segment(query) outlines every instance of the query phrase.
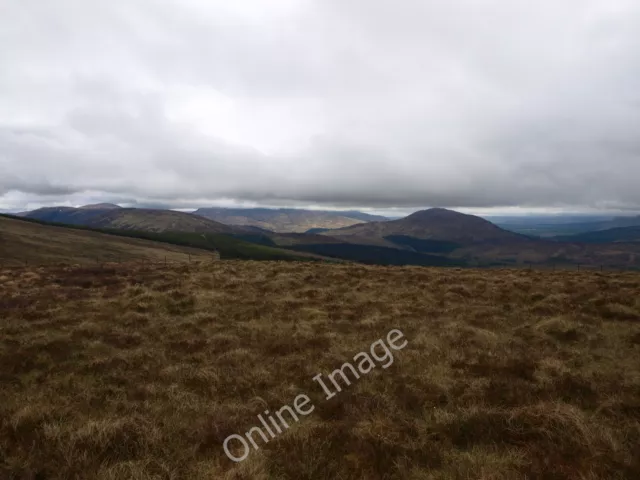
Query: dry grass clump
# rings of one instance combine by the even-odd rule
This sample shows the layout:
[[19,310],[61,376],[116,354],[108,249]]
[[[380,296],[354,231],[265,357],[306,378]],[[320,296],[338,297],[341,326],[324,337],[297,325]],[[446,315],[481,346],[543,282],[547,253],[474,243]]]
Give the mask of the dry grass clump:
[[[0,268],[0,478],[15,479],[371,479],[640,479],[640,274],[625,273],[474,270],[298,263],[223,262],[177,266],[108,265],[101,267]],[[257,414],[289,405],[301,393],[308,394],[316,410],[237,464],[227,458],[221,446],[226,437],[258,425]],[[396,327],[409,341],[387,370],[377,367],[328,401],[313,376],[329,373]]]

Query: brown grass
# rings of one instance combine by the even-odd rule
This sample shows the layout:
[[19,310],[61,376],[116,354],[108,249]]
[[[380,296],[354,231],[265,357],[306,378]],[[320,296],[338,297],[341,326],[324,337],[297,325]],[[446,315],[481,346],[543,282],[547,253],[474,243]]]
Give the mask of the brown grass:
[[95,265],[105,262],[129,262],[133,261],[148,262],[187,262],[191,259],[214,259],[214,254],[208,251],[133,238],[127,238],[95,232],[39,224],[0,216],[0,267],[26,265],[38,265],[58,263],[88,265]]
[[[176,267],[123,265],[0,269],[0,479],[495,479],[640,479],[640,274],[627,273],[458,270],[293,263],[224,262]],[[321,372],[327,374],[394,328],[402,329],[409,343],[387,370],[377,368],[327,402],[312,377]],[[258,424],[256,414],[289,405],[300,392],[310,395],[316,411],[236,465],[225,456],[221,444],[230,433],[243,433]]]

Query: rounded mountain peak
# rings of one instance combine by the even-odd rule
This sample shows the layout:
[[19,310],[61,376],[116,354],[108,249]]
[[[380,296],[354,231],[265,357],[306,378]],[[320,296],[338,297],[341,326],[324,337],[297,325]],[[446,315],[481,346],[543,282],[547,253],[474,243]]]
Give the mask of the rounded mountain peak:
[[418,211],[404,218],[406,220],[410,219],[415,220],[440,219],[453,219],[474,218],[478,218],[471,215],[464,214],[462,213],[444,208],[438,208],[432,208]]

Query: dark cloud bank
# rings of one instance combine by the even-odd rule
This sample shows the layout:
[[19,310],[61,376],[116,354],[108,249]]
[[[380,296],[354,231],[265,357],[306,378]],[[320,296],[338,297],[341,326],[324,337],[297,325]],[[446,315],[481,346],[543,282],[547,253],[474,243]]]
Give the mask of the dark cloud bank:
[[186,1],[116,0],[109,2],[23,0],[3,3],[0,27],[0,209],[18,209],[36,205],[110,200],[130,204],[188,207],[224,203],[336,207],[415,208],[426,206],[640,210],[640,89],[640,4],[634,0],[476,1],[467,0],[394,2],[371,0]]

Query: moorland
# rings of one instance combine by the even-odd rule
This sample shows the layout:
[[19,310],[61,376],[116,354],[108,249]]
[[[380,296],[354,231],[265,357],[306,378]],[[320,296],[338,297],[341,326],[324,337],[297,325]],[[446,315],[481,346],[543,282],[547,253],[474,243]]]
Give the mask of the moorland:
[[[632,272],[545,271],[372,266],[318,262],[264,262],[227,260],[167,265],[159,262],[69,266],[20,266],[0,268],[0,478],[15,479],[371,479],[636,479],[640,472],[640,276]],[[255,426],[258,413],[285,405],[301,392],[310,396],[316,410],[238,464],[228,459],[221,448],[225,437]],[[377,368],[327,402],[312,378],[319,373],[327,374],[394,328],[402,330],[408,343],[388,369]]]

